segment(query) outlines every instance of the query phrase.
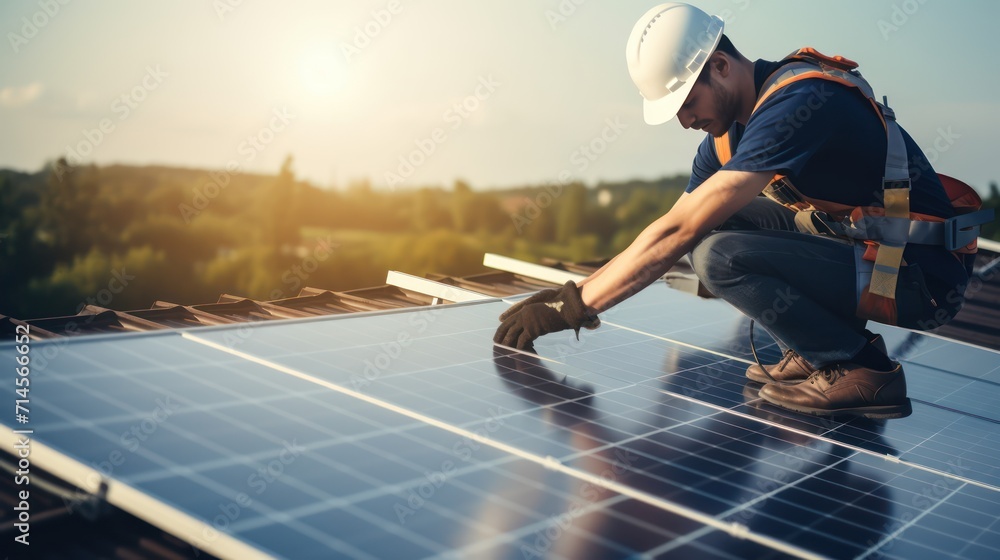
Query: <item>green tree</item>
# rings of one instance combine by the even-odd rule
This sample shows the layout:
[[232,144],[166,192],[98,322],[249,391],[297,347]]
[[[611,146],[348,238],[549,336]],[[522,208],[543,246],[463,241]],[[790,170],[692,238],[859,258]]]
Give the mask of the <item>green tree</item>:
[[564,244],[568,243],[580,233],[586,208],[587,193],[585,186],[577,182],[565,187],[559,199],[556,238],[557,242]]
[[455,180],[452,196],[452,220],[454,231],[462,233],[470,231],[475,227],[470,215],[471,207],[474,195],[469,185],[465,182],[461,180]]
[[95,211],[95,207],[98,203],[98,189],[99,173],[96,167],[72,167],[64,159],[60,159],[48,175],[47,183],[41,196],[39,212],[41,237],[52,246],[60,260],[84,253],[97,241],[94,237],[95,225],[101,218]]
[[296,246],[299,242],[299,232],[300,226],[292,212],[299,194],[299,186],[296,181],[292,167],[293,159],[290,154],[285,159],[275,180],[268,186],[264,190],[260,197],[261,229],[264,243],[276,249],[288,246]]

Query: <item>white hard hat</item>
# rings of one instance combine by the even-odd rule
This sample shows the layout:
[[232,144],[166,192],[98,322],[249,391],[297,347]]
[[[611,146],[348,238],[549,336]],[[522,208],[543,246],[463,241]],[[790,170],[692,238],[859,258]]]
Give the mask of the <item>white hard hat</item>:
[[716,16],[712,16],[693,6],[681,3],[665,3],[652,8],[641,17],[633,29],[626,47],[626,56],[629,73],[644,99],[644,120],[651,125],[661,124],[673,119],[690,92],[709,57],[715,50],[723,33],[724,21]]

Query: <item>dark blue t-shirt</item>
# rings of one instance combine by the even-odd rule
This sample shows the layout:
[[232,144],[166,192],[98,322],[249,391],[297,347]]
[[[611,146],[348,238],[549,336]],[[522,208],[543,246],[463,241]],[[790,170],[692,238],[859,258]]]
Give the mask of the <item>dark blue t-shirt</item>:
[[[721,166],[715,151],[714,139],[709,133],[698,148],[687,192],[691,192],[718,170],[775,172],[787,176],[798,191],[808,197],[854,206],[881,205],[882,178],[884,173],[887,141],[885,129],[870,102],[856,89],[820,79],[806,79],[788,85],[771,95],[751,116],[745,126],[735,122],[729,131],[733,155],[725,166]],[[904,130],[903,135],[910,164],[911,191],[910,211],[946,218],[954,216],[952,207],[936,174],[920,148]],[[919,263],[923,271],[953,285],[966,280],[962,270],[954,266],[956,259],[942,248],[909,244],[904,253],[905,261]],[[755,84],[758,92],[768,76],[780,67],[782,63],[759,60],[754,64]]]

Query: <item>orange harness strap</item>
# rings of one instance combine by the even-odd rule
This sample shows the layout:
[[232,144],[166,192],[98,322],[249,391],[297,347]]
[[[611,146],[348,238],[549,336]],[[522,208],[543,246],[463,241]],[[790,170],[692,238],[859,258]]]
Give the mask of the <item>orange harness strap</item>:
[[[786,58],[791,63],[784,65],[767,79],[753,109],[754,113],[774,93],[793,83],[808,79],[821,79],[856,89],[868,100],[886,131],[888,141],[883,190],[884,207],[856,207],[807,197],[798,192],[787,177],[776,174],[765,188],[763,194],[795,211],[823,212],[827,217],[816,216],[840,235],[860,242],[855,247],[858,266],[858,316],[889,324],[896,324],[897,319],[895,298],[896,282],[904,248],[908,242],[954,245],[955,232],[947,240],[932,241],[947,227],[943,218],[909,212],[909,172],[905,146],[892,110],[875,100],[871,87],[856,70],[858,64],[841,56],[829,57],[809,48],[803,48]],[[975,191],[963,183],[945,176],[939,176],[958,215],[976,212],[981,206],[981,201]],[[714,139],[714,149],[721,166],[731,161],[733,153],[729,132]],[[975,234],[971,241],[956,252],[975,253]],[[813,215],[802,214],[795,219],[797,223],[811,221]],[[965,244],[971,234],[966,230],[962,235],[961,244]],[[964,224],[971,225],[976,219],[968,219]]]

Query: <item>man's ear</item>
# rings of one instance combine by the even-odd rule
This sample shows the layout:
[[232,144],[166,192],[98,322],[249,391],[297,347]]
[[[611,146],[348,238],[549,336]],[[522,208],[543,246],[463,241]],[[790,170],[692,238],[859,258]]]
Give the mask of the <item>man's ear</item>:
[[711,71],[717,71],[720,77],[725,78],[728,76],[732,67],[730,59],[724,52],[717,51],[710,56],[708,63],[711,67]]

